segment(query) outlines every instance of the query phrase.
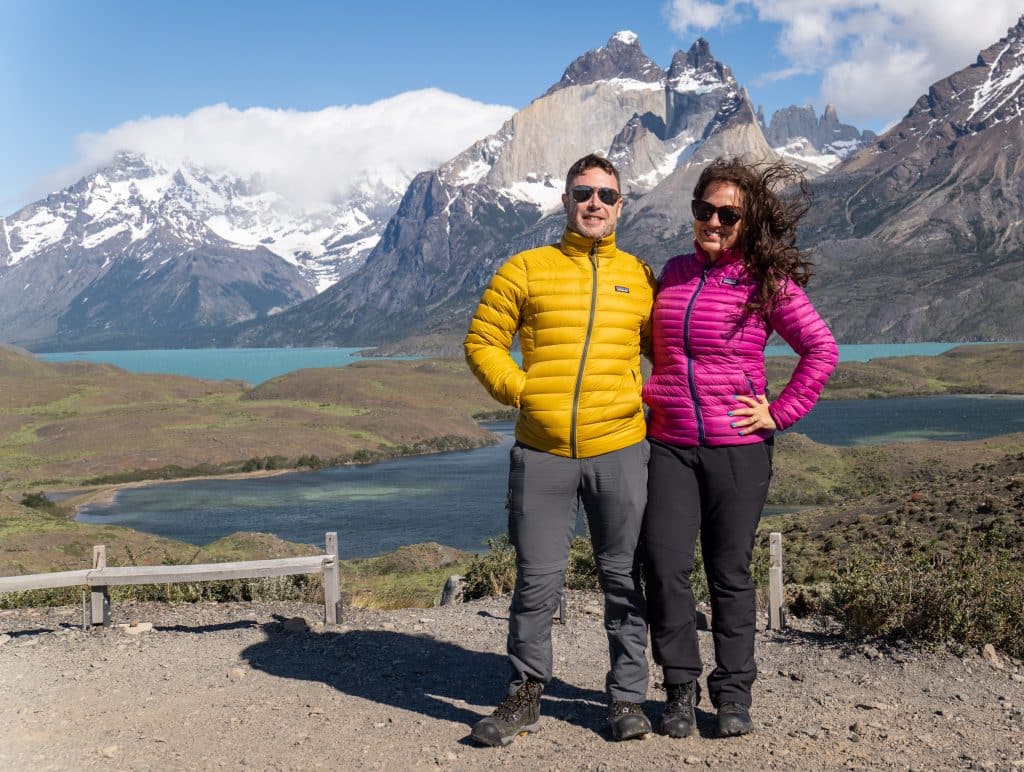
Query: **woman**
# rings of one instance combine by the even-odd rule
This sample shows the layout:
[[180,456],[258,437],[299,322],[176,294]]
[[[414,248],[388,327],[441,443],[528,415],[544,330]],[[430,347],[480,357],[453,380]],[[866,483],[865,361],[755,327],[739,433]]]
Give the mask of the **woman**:
[[[654,658],[662,668],[668,698],[660,730],[673,738],[690,736],[695,725],[694,706],[699,702],[701,665],[690,579],[698,530],[710,592],[716,667],[706,680],[711,701],[717,710],[716,726],[719,736],[741,735],[753,730],[749,709],[754,678],[755,590],[750,568],[755,532],[771,478],[773,432],[790,427],[813,407],[837,361],[838,351],[832,335],[803,292],[811,267],[796,245],[796,225],[808,208],[809,196],[800,171],[784,164],[750,165],[736,159],[717,159],[704,169],[693,193],[695,253],[672,257],[662,272],[653,313],[654,370],[642,393],[650,408],[648,436],[652,447],[644,528],[645,570]],[[789,383],[771,403],[767,398],[764,346],[776,331],[800,357]],[[797,196],[784,198],[775,191],[796,183]]]

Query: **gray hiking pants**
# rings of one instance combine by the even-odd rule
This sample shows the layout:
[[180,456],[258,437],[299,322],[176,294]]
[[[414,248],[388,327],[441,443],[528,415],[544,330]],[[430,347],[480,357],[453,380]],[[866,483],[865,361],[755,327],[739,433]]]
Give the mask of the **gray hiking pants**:
[[512,693],[530,677],[547,683],[552,677],[551,627],[563,587],[569,548],[581,500],[586,511],[600,583],[604,593],[604,609],[611,667],[605,683],[610,699],[642,703],[646,697],[648,672],[645,650],[647,634],[644,603],[637,567],[637,548],[646,500],[647,470],[650,447],[646,439],[632,446],[592,458],[572,459],[532,449],[517,443],[510,451],[509,497],[509,534],[517,553],[517,577],[511,606],[507,647],[511,671],[508,693]]

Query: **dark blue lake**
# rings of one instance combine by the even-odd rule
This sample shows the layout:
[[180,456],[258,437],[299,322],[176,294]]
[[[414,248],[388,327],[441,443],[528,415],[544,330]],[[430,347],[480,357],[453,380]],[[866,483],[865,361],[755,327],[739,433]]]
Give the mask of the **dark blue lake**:
[[[261,478],[188,481],[122,490],[112,505],[92,505],[78,516],[82,521],[112,523],[197,544],[205,544],[236,531],[267,531],[289,541],[322,545],[325,531],[338,531],[343,557],[371,556],[408,544],[433,541],[467,550],[484,550],[486,539],[504,532],[506,525],[504,505],[507,482],[507,454],[512,442],[512,423],[491,425],[501,438],[500,444],[479,450],[430,455],[375,464]],[[918,398],[821,402],[796,428],[818,442],[839,445],[870,444],[928,439],[965,440],[1024,430],[1024,397],[945,396]]]

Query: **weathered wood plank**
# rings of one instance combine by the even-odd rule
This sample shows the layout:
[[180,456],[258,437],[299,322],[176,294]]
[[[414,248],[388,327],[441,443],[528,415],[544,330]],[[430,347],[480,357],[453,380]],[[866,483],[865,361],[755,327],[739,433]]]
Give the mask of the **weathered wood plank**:
[[781,630],[785,624],[784,611],[782,533],[772,531],[770,535],[769,574],[769,627],[774,630]]
[[0,593],[25,591],[30,590],[86,585],[89,569],[19,576],[0,577]]
[[[109,625],[110,605],[109,590],[106,584],[97,586],[90,582],[93,587],[91,595],[91,622],[95,625]],[[106,554],[105,545],[96,545],[93,549],[93,570],[90,574],[106,568]]]
[[323,577],[325,612],[325,625],[337,625],[341,620],[342,615],[340,585],[339,546],[337,532],[327,532],[325,536],[325,550],[326,556],[323,561]]
[[175,566],[144,566],[110,567],[88,572],[87,583],[94,586],[111,585],[154,584],[199,581],[212,581],[245,578],[256,578],[321,572],[325,559],[324,555],[263,560]]

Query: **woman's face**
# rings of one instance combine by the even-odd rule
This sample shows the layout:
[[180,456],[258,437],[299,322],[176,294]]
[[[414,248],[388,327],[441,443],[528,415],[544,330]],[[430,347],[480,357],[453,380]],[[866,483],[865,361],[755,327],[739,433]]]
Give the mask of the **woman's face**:
[[[743,227],[743,219],[730,226],[722,224],[716,211],[707,221],[694,220],[695,239],[712,261],[716,261],[725,249],[735,248],[739,242]],[[701,199],[715,207],[730,206],[743,211],[743,193],[734,183],[716,182],[710,184],[705,190]]]

